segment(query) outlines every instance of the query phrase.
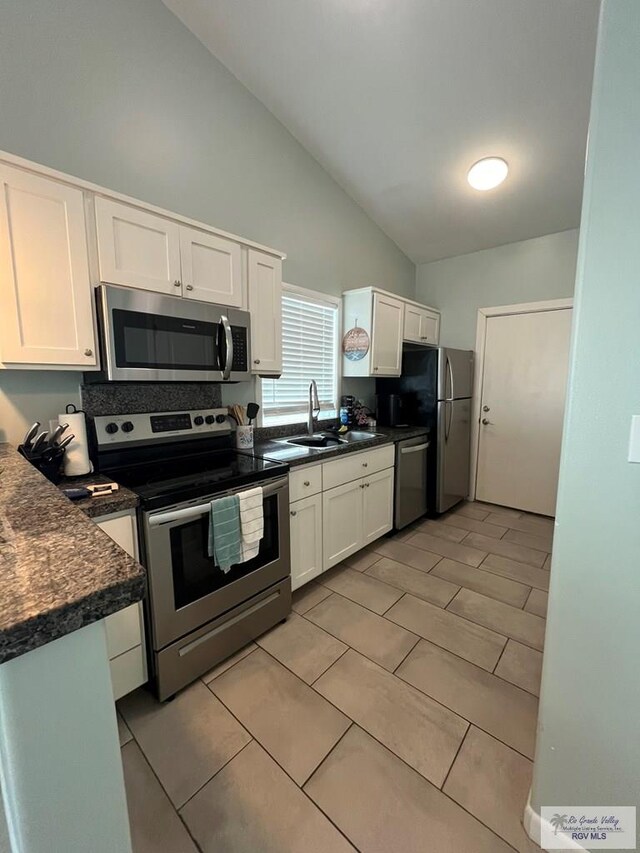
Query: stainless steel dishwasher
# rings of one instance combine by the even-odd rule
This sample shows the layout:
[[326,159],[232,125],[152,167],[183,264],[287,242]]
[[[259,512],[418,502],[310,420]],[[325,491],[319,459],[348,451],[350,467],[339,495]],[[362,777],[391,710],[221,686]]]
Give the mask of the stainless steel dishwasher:
[[429,442],[426,435],[416,437],[397,442],[396,449],[395,501],[395,529],[402,529],[418,518],[424,515],[427,510],[427,457]]

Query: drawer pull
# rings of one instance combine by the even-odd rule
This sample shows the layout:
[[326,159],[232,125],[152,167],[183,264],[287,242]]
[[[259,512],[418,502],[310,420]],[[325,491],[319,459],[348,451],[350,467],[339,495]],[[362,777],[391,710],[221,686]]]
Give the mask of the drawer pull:
[[367,462],[363,462],[362,465],[362,467],[366,468],[368,467],[368,463]]
[[293,518],[294,517],[297,515],[297,511],[292,510],[291,512],[290,510],[290,514]]
[[310,481],[306,480],[305,482],[304,480],[304,485],[305,487],[309,487],[310,485]]

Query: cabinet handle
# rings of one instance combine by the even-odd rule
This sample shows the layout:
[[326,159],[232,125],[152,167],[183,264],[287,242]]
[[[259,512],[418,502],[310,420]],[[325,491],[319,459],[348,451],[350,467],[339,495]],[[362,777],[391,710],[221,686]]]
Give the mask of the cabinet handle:
[[290,515],[292,516],[296,516],[297,515],[297,511],[292,511],[294,510],[290,511]]
[[376,372],[378,371],[378,366],[374,366],[373,371]]
[[180,280],[174,280],[173,284],[174,284],[175,287],[181,287],[181,283]]
[[189,284],[186,285],[186,290],[189,291],[193,291],[193,286]]
[[362,489],[366,488],[365,487],[365,485],[364,484],[360,484],[359,488],[360,487]]
[[254,364],[259,365],[260,363],[260,359],[255,359],[254,362]]
[[366,488],[368,488],[370,484],[371,483],[365,483],[364,486]]
[[305,487],[309,487],[310,485],[310,481],[304,481],[304,485]]
[[84,351],[84,355],[88,357],[92,356],[93,354],[93,350],[90,348],[86,348]]
[[368,463],[367,462],[363,462],[362,465],[362,467],[366,468],[368,467]]

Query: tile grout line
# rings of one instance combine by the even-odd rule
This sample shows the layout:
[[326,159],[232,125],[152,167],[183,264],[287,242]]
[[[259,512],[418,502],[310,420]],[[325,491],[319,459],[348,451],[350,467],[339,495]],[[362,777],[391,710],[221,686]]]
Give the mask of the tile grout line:
[[[176,810],[180,815],[180,811],[186,807],[189,802],[196,796],[229,764],[254,741],[258,742],[256,738],[248,732],[245,726],[241,726],[250,736],[250,740],[245,744],[232,756],[204,783],[178,808],[176,806]],[[242,725],[239,720],[236,721],[241,725]]]
[[468,736],[473,724],[469,722],[466,730],[459,744],[454,757],[446,774],[442,784],[439,789],[444,794],[448,796],[444,790],[445,786],[457,759]]

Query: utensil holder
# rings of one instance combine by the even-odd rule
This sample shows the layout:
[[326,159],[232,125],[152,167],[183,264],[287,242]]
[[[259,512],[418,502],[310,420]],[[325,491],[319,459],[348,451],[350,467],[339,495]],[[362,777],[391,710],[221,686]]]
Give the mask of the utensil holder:
[[236,428],[236,448],[242,450],[254,448],[254,427],[251,425],[238,425]]

